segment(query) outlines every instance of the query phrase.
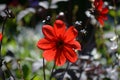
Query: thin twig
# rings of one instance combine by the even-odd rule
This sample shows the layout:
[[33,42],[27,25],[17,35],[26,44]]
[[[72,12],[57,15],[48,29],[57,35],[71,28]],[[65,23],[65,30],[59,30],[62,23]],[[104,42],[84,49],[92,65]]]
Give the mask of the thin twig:
[[64,74],[66,73],[69,67],[69,62],[67,62],[67,64]]
[[20,65],[20,61],[17,61],[19,71],[21,75],[21,80],[24,80],[23,73],[23,72]]
[[[2,54],[1,48],[2,44],[2,40],[0,41],[0,68],[2,66],[3,58],[2,60],[2,55],[1,52]],[[4,33],[5,24],[7,20],[7,17],[5,17],[2,25],[2,38],[3,40],[3,33],[4,35],[3,31]]]
[[81,71],[79,76],[79,80],[81,80],[82,72],[84,71]]
[[53,75],[53,71],[55,68],[55,62],[51,72],[50,79],[51,80]]
[[[116,5],[115,0],[113,0],[113,3],[115,10],[114,23],[114,28],[113,28],[116,36],[118,36],[117,33],[116,27],[117,23],[117,15],[116,11],[117,13],[116,9]],[[118,45],[118,38],[117,37],[116,41]]]
[[45,68],[45,61],[43,57],[43,70],[44,80],[46,80]]
[[51,7],[51,1],[53,0],[47,0],[49,1],[48,8],[49,10]]
[[[4,34],[4,30],[6,21],[7,21],[7,16],[6,18],[5,16],[4,21],[2,25],[2,35]],[[0,60],[2,60],[1,57],[2,59],[1,52],[2,41],[1,39],[0,46]],[[2,37],[2,38],[3,38],[4,37]]]
[[69,67],[69,62],[67,62],[67,65],[65,70],[63,74],[62,75],[61,79],[59,80],[63,80],[64,76],[66,73]]
[[4,62],[4,66],[5,65],[10,76],[12,76],[13,80],[15,80],[15,78],[9,69],[6,62]]
[[[111,0],[113,1],[113,5],[115,9],[114,8],[115,13],[114,20],[114,28],[113,28],[115,33],[116,39],[115,40],[118,46],[119,44],[119,39],[116,27],[117,25],[117,12],[116,8],[117,8],[115,1],[116,0]],[[113,67],[117,64],[118,66],[119,59],[116,55],[118,53],[115,53],[115,54],[116,60],[115,65],[111,66]],[[118,49],[117,47],[116,52]]]
[[[3,17],[3,18],[2,31],[1,30],[2,34],[2,40],[0,42],[0,67],[1,67],[3,63],[7,69],[7,70],[9,74],[11,78],[12,76],[12,80],[15,80],[15,78],[11,72],[8,66],[7,67],[7,63],[5,61],[3,62],[2,56],[1,52],[2,54],[1,46],[2,48],[2,41],[4,36],[5,24],[7,20],[10,16],[7,12],[3,11],[5,12],[7,16]],[[8,12],[8,9],[7,10]]]
[[81,80],[81,77],[84,70],[84,67],[83,67],[85,64],[85,62],[81,60],[80,60],[79,64],[83,64],[79,66],[79,70],[80,74],[78,80]]

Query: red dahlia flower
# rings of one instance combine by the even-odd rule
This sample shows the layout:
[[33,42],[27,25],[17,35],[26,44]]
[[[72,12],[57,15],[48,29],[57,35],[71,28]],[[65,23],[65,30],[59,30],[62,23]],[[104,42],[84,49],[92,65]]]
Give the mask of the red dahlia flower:
[[2,39],[2,33],[0,33],[0,42]]
[[37,44],[38,48],[42,49],[44,52],[43,51],[43,56],[47,61],[51,61],[54,60],[56,65],[59,66],[61,66],[65,64],[66,60],[67,60],[73,63],[77,60],[77,55],[75,51],[75,49],[80,50],[81,50],[81,46],[78,41],[75,40],[76,37],[78,33],[76,29],[73,26],[69,27],[66,31],[66,27],[64,22],[60,20],[56,20],[54,24],[54,27],[53,27],[49,25],[44,25],[42,29],[43,33],[45,36],[45,37],[39,40]]
[[104,20],[107,20],[107,16],[106,16],[108,12],[108,8],[107,7],[103,7],[103,1],[101,0],[95,0],[94,3],[95,8],[94,13],[95,17],[99,22],[101,25],[104,25]]

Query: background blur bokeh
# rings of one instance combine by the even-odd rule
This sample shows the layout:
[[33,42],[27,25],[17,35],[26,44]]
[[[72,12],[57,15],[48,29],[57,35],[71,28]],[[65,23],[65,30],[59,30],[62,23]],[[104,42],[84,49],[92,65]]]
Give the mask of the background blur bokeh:
[[[120,4],[119,6],[120,2],[119,0],[104,0],[104,4],[108,6],[109,9],[108,18],[103,28],[101,28],[96,25],[97,21],[93,18],[90,18],[88,13],[87,12],[91,7],[92,9],[92,4],[93,0],[0,0],[0,32],[2,29],[2,25],[6,16],[8,16],[5,12],[6,9],[8,9],[10,13],[10,14],[14,16],[14,18],[8,18],[5,24],[4,35],[3,39],[2,44],[1,54],[3,59],[3,64],[0,69],[0,74],[1,80],[5,78],[5,80],[13,80],[11,75],[10,72],[14,75],[15,79],[16,80],[43,80],[43,60],[41,54],[42,54],[42,50],[38,49],[36,45],[39,39],[43,37],[42,30],[42,25],[47,24],[48,24],[52,25],[56,19],[60,19],[64,21],[68,27],[72,25],[74,25],[77,30],[78,30],[79,34],[77,39],[81,43],[82,49],[82,50],[77,52],[79,57],[78,61],[74,64],[70,64],[69,68],[67,71],[66,75],[64,76],[64,80],[120,80]],[[55,67],[55,69],[52,80],[60,80],[61,73],[65,71],[66,65],[65,65],[61,67]],[[51,70],[53,66],[53,62],[45,62],[46,68],[46,79],[49,80],[50,74],[51,74]],[[5,63],[9,69],[9,70],[6,68]],[[89,21],[89,23],[86,22]]]

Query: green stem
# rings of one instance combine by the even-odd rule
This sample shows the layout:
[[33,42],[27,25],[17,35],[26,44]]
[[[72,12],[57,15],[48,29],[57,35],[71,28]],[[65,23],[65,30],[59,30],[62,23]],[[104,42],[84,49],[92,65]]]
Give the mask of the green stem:
[[50,79],[51,80],[53,75],[53,71],[55,68],[55,62],[51,72]]
[[61,80],[63,80],[64,76],[67,71],[69,67],[69,62],[67,62],[67,64],[66,68],[64,72]]
[[18,66],[18,70],[19,70],[21,76],[21,80],[24,80],[23,73],[20,63],[20,61],[17,61]]
[[15,78],[9,69],[6,62],[4,62],[5,65],[9,74],[13,79],[14,80],[15,80]]
[[[7,21],[7,17],[5,17],[2,25],[2,39],[3,39],[4,30],[6,21]],[[1,48],[2,44],[2,40],[0,42],[0,68],[2,65],[2,60],[3,62],[2,56],[1,52],[2,54]]]
[[44,80],[46,80],[46,76],[45,69],[45,61],[43,57],[43,70]]
[[[115,8],[115,12],[114,21],[114,31],[116,36],[117,36],[117,32],[116,28],[117,22],[117,15],[116,11],[117,13],[116,8],[115,0],[113,0],[113,4]],[[116,40],[116,41],[118,45],[118,37]]]
[[47,0],[49,1],[48,8],[49,9],[50,9],[52,0]]

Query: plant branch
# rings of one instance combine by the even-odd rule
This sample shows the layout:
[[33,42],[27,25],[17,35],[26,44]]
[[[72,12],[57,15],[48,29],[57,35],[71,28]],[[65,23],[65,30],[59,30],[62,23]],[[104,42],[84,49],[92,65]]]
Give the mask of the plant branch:
[[4,62],[5,65],[10,76],[12,76],[13,80],[15,80],[15,78],[9,69],[6,62]]
[[61,79],[59,80],[63,80],[64,76],[67,71],[69,67],[69,62],[67,62],[67,65],[63,74],[62,75]]
[[[2,39],[3,39],[4,32],[5,24],[7,20],[7,15],[4,19],[2,26]],[[0,68],[2,65],[2,60],[3,62],[2,56],[1,52],[2,54],[1,48],[2,44],[2,40],[0,42]]]
[[45,68],[45,61],[43,57],[43,70],[44,80],[46,80]]
[[50,77],[50,80],[51,80],[53,75],[53,71],[55,68],[55,62],[53,67],[52,70]]
[[[116,27],[117,23],[117,15],[116,11],[117,13],[116,9],[116,5],[115,0],[113,0],[113,6],[115,7],[115,11],[114,22],[114,31],[116,36],[118,36],[117,33]],[[118,45],[118,38],[117,37],[116,41]]]

